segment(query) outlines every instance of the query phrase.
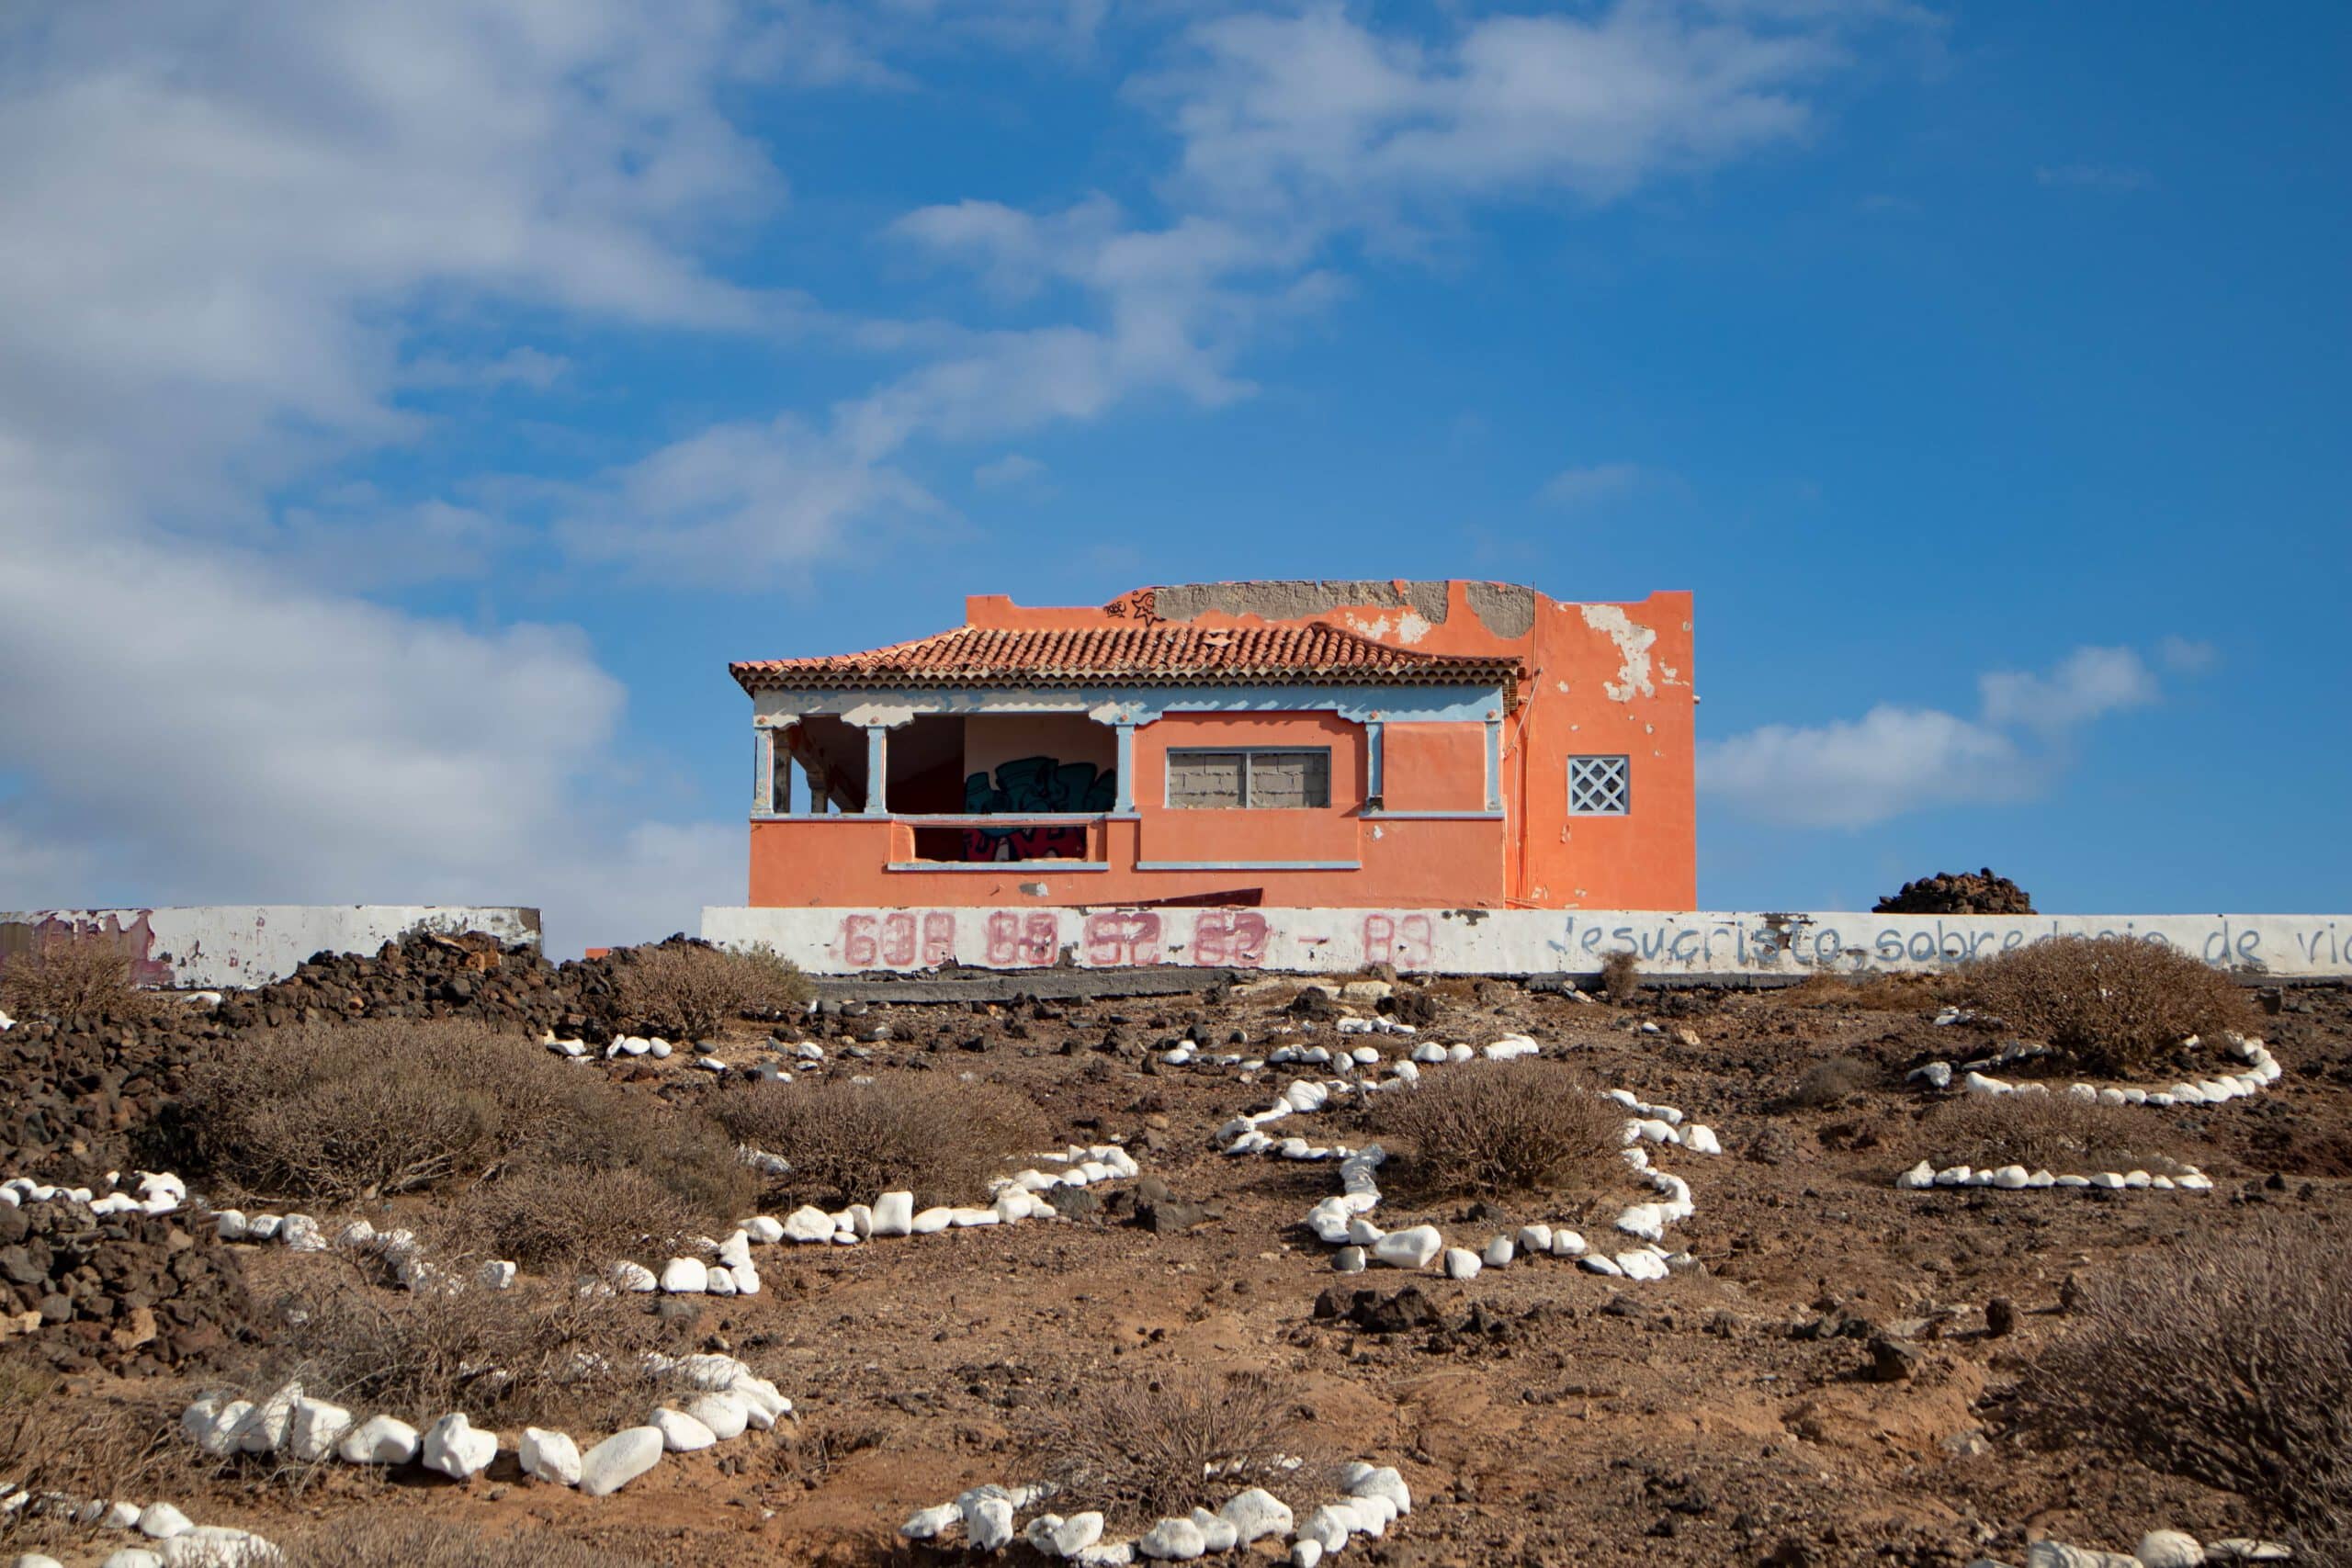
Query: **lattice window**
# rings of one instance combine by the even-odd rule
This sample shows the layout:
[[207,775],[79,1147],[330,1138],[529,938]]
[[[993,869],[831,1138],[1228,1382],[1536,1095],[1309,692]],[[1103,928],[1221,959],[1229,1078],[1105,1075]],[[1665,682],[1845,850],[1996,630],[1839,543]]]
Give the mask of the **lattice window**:
[[1206,809],[1213,808],[1295,809],[1328,807],[1329,801],[1329,750],[1170,750],[1167,756],[1167,804],[1173,808]]
[[1568,779],[1569,808],[1571,815],[1624,815],[1630,812],[1630,759],[1625,756],[1577,756],[1569,758]]

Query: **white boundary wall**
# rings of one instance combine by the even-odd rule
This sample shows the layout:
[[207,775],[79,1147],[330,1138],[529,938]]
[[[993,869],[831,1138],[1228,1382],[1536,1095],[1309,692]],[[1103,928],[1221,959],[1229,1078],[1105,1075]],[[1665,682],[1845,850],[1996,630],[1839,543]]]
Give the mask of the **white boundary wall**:
[[1611,952],[1632,952],[1648,974],[1747,976],[1930,971],[2061,934],[2122,935],[2165,942],[2217,965],[2290,978],[2352,977],[2352,915],[1901,916],[1855,912],[1574,911],[1321,908],[1094,908],[1028,907],[985,908],[706,908],[701,934],[722,946],[768,945],[812,973],[916,972],[948,964],[995,969],[1068,965],[1087,968],[1165,964],[1343,974],[1385,962],[1405,971],[1506,975],[1593,972]]
[[251,987],[282,978],[318,952],[373,953],[385,942],[420,927],[447,934],[473,930],[495,935],[507,943],[539,944],[540,913],[532,908],[445,906],[206,906],[202,907],[97,908],[0,912],[0,964],[46,931],[63,930],[113,934],[140,964],[142,983],[187,987]]

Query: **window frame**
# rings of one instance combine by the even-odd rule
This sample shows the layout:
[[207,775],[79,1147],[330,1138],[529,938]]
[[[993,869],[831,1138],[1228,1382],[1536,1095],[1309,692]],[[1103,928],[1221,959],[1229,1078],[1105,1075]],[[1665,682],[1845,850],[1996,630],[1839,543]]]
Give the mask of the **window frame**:
[[[1316,811],[1331,809],[1331,747],[1305,746],[1185,746],[1169,748],[1162,755],[1162,804],[1165,810]],[[1254,760],[1262,757],[1293,757],[1319,758],[1322,767],[1320,803],[1312,800],[1312,787],[1302,789],[1311,798],[1298,807],[1253,804],[1251,784],[1255,774]],[[1235,756],[1239,761],[1239,800],[1234,805],[1193,805],[1175,801],[1176,761],[1186,756]]]
[[[1632,808],[1631,754],[1572,754],[1567,758],[1566,788],[1568,816],[1575,817],[1630,817]],[[1604,770],[1598,786],[1588,782],[1591,769]],[[1598,798],[1605,803],[1592,806],[1581,802]]]

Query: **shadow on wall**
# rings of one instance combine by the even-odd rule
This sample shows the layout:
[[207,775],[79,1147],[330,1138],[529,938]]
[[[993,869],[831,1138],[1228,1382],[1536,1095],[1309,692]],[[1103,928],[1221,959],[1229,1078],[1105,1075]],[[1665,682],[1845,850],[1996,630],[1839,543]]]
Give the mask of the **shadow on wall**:
[[[966,778],[964,811],[969,815],[1011,815],[1098,813],[1110,811],[1116,799],[1115,770],[1104,770],[1091,762],[1064,763],[1049,757],[1036,756],[1005,761],[996,768],[993,783],[987,773],[974,773]],[[1008,828],[967,828],[963,834],[963,859],[972,862],[1018,861],[1045,858],[1082,858],[1086,851],[1086,829],[1080,824],[1040,824]]]

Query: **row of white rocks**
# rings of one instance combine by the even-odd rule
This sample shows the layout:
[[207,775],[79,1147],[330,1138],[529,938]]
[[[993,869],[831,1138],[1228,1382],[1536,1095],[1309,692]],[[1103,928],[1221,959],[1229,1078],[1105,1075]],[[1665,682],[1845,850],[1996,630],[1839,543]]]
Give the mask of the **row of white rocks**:
[[[2287,1562],[2294,1555],[2287,1545],[2248,1538],[2229,1538],[2206,1544],[2178,1530],[2160,1529],[2145,1532],[2131,1554],[2070,1546],[2049,1539],[2032,1543],[2026,1552],[2025,1568],[2204,1568],[2208,1564]],[[1977,1559],[1969,1568],[2008,1568],[1992,1559]]]
[[1544,1224],[1522,1226],[1515,1235],[1492,1236],[1479,1249],[1446,1246],[1442,1231],[1427,1224],[1387,1234],[1365,1217],[1382,1201],[1374,1173],[1387,1156],[1377,1144],[1360,1149],[1317,1145],[1300,1136],[1277,1140],[1262,1129],[1272,1122],[1324,1109],[1336,1098],[1356,1093],[1402,1091],[1418,1083],[1422,1067],[1534,1055],[1541,1047],[1526,1035],[1509,1035],[1483,1048],[1427,1043],[1396,1065],[1394,1077],[1374,1082],[1295,1080],[1271,1108],[1229,1121],[1216,1135],[1227,1155],[1272,1155],[1298,1160],[1339,1160],[1341,1191],[1310,1209],[1306,1223],[1322,1241],[1340,1247],[1336,1268],[1357,1272],[1372,1262],[1419,1270],[1439,1262],[1451,1279],[1471,1279],[1484,1269],[1506,1267],[1521,1255],[1575,1258],[1589,1272],[1636,1280],[1662,1279],[1688,1254],[1670,1254],[1660,1245],[1666,1229],[1694,1213],[1690,1189],[1680,1178],[1651,1167],[1649,1146],[1672,1145],[1706,1156],[1722,1152],[1713,1129],[1687,1122],[1679,1109],[1645,1103],[1623,1089],[1606,1093],[1631,1112],[1624,1126],[1625,1159],[1661,1196],[1659,1201],[1630,1205],[1615,1222],[1617,1229],[1647,1244],[1612,1255],[1594,1252],[1577,1230]]
[[[215,1392],[201,1396],[182,1414],[182,1433],[206,1453],[220,1459],[241,1454],[281,1455],[308,1464],[335,1460],[354,1465],[392,1467],[416,1462],[461,1483],[489,1468],[501,1450],[497,1432],[475,1427],[462,1412],[450,1412],[422,1429],[385,1414],[360,1419],[348,1407],[309,1397],[299,1382],[288,1383],[258,1403]],[[674,1405],[654,1408],[645,1424],[618,1431],[583,1451],[563,1432],[526,1427],[514,1449],[524,1476],[599,1496],[611,1495],[653,1469],[666,1454],[699,1451],[752,1430],[768,1430],[793,1410],[775,1385],[730,1356],[698,1354],[681,1358],[648,1357],[649,1371],[673,1376],[691,1393]]]
[[2144,1170],[2055,1175],[2044,1168],[2029,1172],[2021,1164],[1992,1168],[1975,1168],[1961,1164],[1939,1170],[1924,1159],[1897,1177],[1894,1184],[1900,1190],[1919,1190],[1939,1188],[1988,1188],[2004,1190],[2134,1190],[2207,1191],[2214,1188],[2211,1179],[2191,1165],[2177,1175],[2152,1174]]
[[[2282,1077],[2283,1067],[2261,1040],[2232,1032],[2223,1035],[2220,1050],[2245,1065],[2245,1070],[2198,1080],[2177,1082],[2166,1089],[2096,1085],[2081,1081],[2066,1086],[2065,1094],[2075,1099],[2101,1104],[2156,1107],[2218,1105],[2259,1093]],[[2052,1092],[2047,1084],[2030,1081],[2016,1083],[1989,1076],[1977,1068],[1997,1063],[1989,1061],[1955,1069],[1950,1063],[1932,1062],[1912,1071],[1907,1079],[1938,1089],[1950,1089],[1956,1080],[1964,1092],[1987,1098],[2015,1094],[2046,1095]],[[2193,1047],[2200,1043],[2193,1036],[2184,1044]]]
[[101,1217],[134,1213],[159,1216],[175,1212],[188,1201],[185,1181],[170,1172],[135,1172],[137,1195],[119,1190],[120,1172],[107,1172],[100,1188],[59,1186],[19,1177],[0,1184],[0,1205],[14,1207],[60,1201],[79,1202]]
[[[0,1487],[0,1514],[27,1508],[69,1517],[74,1523],[110,1531],[135,1533],[153,1544],[118,1550],[104,1559],[100,1568],[253,1568],[258,1564],[282,1561],[282,1552],[265,1537],[233,1527],[196,1525],[174,1504],[160,1501],[147,1504],[108,1499],[79,1500],[59,1494],[34,1495],[13,1485]],[[13,1558],[13,1568],[62,1568],[56,1559],[39,1553],[24,1553]]]
[[628,1291],[675,1293],[756,1294],[761,1287],[750,1253],[751,1246],[781,1244],[855,1246],[876,1238],[935,1235],[950,1230],[1009,1224],[1057,1214],[1044,1194],[1059,1186],[1082,1187],[1136,1178],[1140,1168],[1128,1151],[1114,1145],[1074,1145],[1039,1159],[1065,1166],[1053,1173],[1033,1168],[994,1181],[992,1201],[986,1207],[936,1206],[917,1211],[910,1191],[881,1193],[872,1204],[854,1204],[837,1213],[807,1204],[782,1218],[753,1216],[723,1242],[709,1243],[718,1257],[716,1267],[692,1258],[673,1258],[659,1273],[627,1259],[613,1266],[612,1282]]
[[[1018,1536],[1043,1556],[1103,1568],[1147,1561],[1189,1561],[1248,1548],[1262,1539],[1287,1540],[1293,1568],[1308,1568],[1341,1551],[1354,1536],[1380,1538],[1395,1519],[1411,1512],[1410,1490],[1398,1470],[1356,1461],[1341,1469],[1342,1500],[1318,1506],[1299,1522],[1287,1504],[1259,1486],[1238,1493],[1215,1512],[1198,1507],[1185,1517],[1163,1517],[1136,1540],[1105,1542],[1105,1517],[1098,1511],[1039,1514]],[[920,1510],[899,1530],[908,1540],[945,1544],[960,1530],[965,1548],[988,1553],[1013,1542],[1019,1515],[1056,1495],[1052,1485],[1038,1484],[1009,1488],[990,1483],[969,1489],[952,1502]]]

